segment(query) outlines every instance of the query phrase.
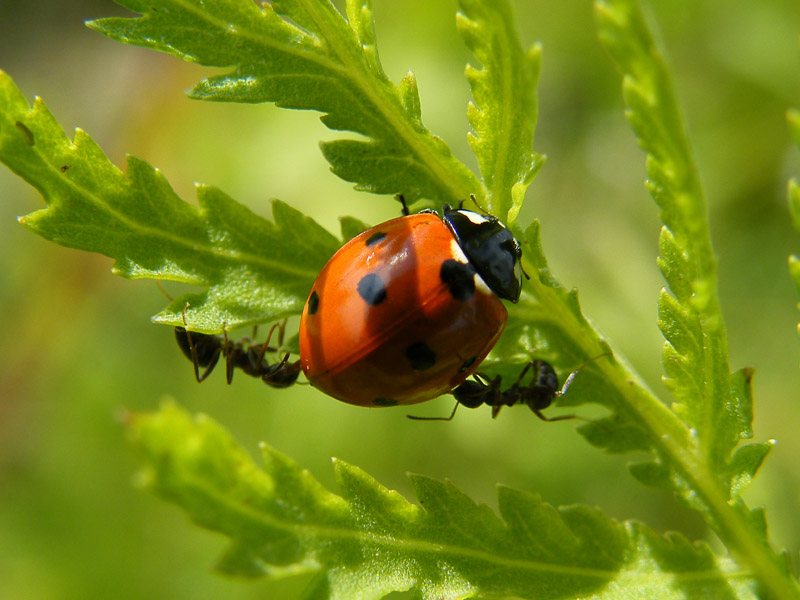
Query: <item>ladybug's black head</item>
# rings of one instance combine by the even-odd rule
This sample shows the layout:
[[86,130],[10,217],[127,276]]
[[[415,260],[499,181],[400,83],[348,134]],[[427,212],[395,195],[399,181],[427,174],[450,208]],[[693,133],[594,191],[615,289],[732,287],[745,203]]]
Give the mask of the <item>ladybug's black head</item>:
[[497,296],[515,303],[519,300],[521,289],[521,246],[509,230],[497,218],[461,209],[454,209],[444,206],[444,220],[467,257],[483,280]]

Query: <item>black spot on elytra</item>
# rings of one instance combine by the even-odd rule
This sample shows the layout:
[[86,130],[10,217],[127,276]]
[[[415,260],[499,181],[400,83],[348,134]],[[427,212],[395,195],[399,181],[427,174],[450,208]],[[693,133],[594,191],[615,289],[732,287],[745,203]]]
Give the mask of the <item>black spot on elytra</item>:
[[388,407],[395,406],[398,404],[397,400],[391,398],[385,397],[376,397],[372,402],[373,405],[379,407]]
[[474,277],[475,273],[474,267],[469,263],[461,263],[452,259],[443,261],[440,272],[440,277],[443,283],[448,286],[449,291],[453,298],[459,301],[467,301],[474,295],[475,289]]
[[365,243],[366,246],[371,246],[381,241],[386,237],[386,233],[378,231],[370,236]]
[[378,275],[370,273],[361,278],[358,284],[357,290],[360,296],[371,306],[375,306],[386,300],[387,295],[385,285]]
[[470,369],[474,364],[477,359],[477,356],[472,356],[465,360],[464,362],[461,366],[459,370],[459,372],[464,372]]
[[407,347],[405,351],[405,355],[412,369],[419,371],[424,371],[434,366],[436,359],[436,353],[424,342],[417,342]]
[[316,291],[312,291],[307,302],[308,315],[314,315],[318,311],[319,303],[319,297]]

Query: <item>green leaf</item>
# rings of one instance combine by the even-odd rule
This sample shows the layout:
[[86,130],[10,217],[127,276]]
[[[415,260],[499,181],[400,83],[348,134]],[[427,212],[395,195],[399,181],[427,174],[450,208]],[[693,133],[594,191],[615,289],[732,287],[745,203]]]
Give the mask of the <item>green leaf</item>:
[[322,150],[337,175],[356,184],[356,188],[382,194],[403,193],[410,203],[422,196],[440,203],[466,200],[472,193],[483,199],[483,186],[464,165],[452,156],[445,142],[431,134],[422,123],[416,82],[410,73],[399,86],[392,84],[382,70],[375,45],[370,1],[347,1],[347,21],[328,0],[279,0],[259,7],[250,0],[156,0],[148,3],[137,0],[116,0],[122,5],[143,16],[136,18],[107,18],[89,22],[88,26],[116,40],[173,54],[188,61],[214,67],[234,67],[229,73],[206,78],[189,93],[191,97],[204,100],[246,102],[273,102],[284,108],[311,109],[323,112],[322,121],[331,129],[352,131],[368,139],[324,141]]
[[340,494],[327,491],[307,472],[285,456],[263,444],[264,471],[260,469],[226,431],[204,415],[193,418],[173,404],[165,404],[159,412],[127,416],[129,437],[145,463],[139,481],[159,495],[179,505],[196,523],[225,535],[230,542],[217,567],[237,575],[278,577],[303,572],[317,573],[305,597],[341,599],[380,599],[390,592],[414,589],[421,599],[482,597],[551,598],[585,597],[756,598],[753,580],[724,559],[715,557],[705,544],[690,542],[676,533],[663,538],[640,524],[615,522],[597,510],[582,506],[552,507],[537,496],[500,486],[498,497],[500,517],[485,505],[475,503],[455,486],[418,475],[410,476],[419,505],[384,487],[361,470],[340,461],[334,461]]
[[666,70],[637,6],[630,0],[612,0],[595,2],[600,38],[624,74],[623,87],[628,117],[640,144],[647,154],[648,188],[661,209],[664,226],[661,232],[659,266],[669,286],[669,292],[663,291],[659,300],[659,325],[667,341],[664,350],[665,381],[677,402],[672,408],[696,433],[705,456],[712,459],[712,469],[724,468],[733,448],[749,424],[741,413],[729,414],[737,405],[732,399],[727,360],[727,343],[717,296],[716,265],[711,247],[704,198]]
[[[599,37],[623,74],[623,91],[627,116],[641,147],[646,151],[647,187],[660,209],[664,226],[661,233],[659,266],[669,287],[659,298],[659,325],[666,339],[664,357],[665,380],[676,401],[672,408],[690,435],[677,448],[665,443],[653,462],[637,465],[632,471],[643,482],[671,488],[686,504],[700,511],[728,548],[748,566],[773,597],[798,598],[800,591],[788,576],[784,562],[766,543],[766,529],[758,524],[738,495],[751,480],[772,444],[753,444],[736,449],[741,439],[752,437],[752,405],[749,368],[732,375],[729,370],[726,333],[718,297],[716,263],[710,240],[706,203],[667,70],[635,0],[595,0]],[[652,422],[653,432],[661,426]]]
[[486,210],[511,224],[520,210],[525,192],[543,163],[543,158],[532,151],[532,147],[537,115],[537,99],[536,88],[540,69],[541,49],[537,44],[524,52],[516,35],[512,10],[507,2],[488,2],[484,0],[459,0],[460,12],[457,16],[458,30],[466,44],[482,64],[481,68],[467,66],[466,75],[470,84],[474,101],[469,105],[468,115],[473,131],[469,136],[469,142],[478,160],[487,191]]
[[349,240],[370,228],[371,226],[352,216],[346,216],[344,217],[339,217],[342,237],[345,242]]
[[114,273],[127,278],[149,278],[184,282],[202,287],[204,291],[178,297],[153,320],[174,325],[182,324],[181,311],[186,301],[191,305],[186,316],[193,330],[212,332],[260,323],[299,313],[318,271],[341,243],[323,228],[283,202],[273,201],[273,222],[265,220],[212,186],[197,186],[199,208],[180,200],[159,171],[137,157],[128,157],[127,175],[113,165],[88,135],[78,128],[73,141],[68,138],[40,98],[31,107],[7,75],[0,71],[0,160],[38,189],[49,206],[19,219],[22,224],[44,237],[65,246],[102,254],[115,260]]

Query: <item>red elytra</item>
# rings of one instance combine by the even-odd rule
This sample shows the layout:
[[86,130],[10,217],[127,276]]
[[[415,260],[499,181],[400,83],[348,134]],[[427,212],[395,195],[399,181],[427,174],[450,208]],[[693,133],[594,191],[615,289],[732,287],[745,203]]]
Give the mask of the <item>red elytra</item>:
[[[480,364],[498,340],[507,322],[507,310],[498,296],[486,284],[457,241],[472,240],[460,231],[454,232],[436,213],[423,213],[392,219],[368,230],[349,241],[329,261],[315,280],[302,314],[299,335],[301,366],[312,386],[341,401],[362,406],[388,406],[420,403],[445,394],[464,381]],[[518,271],[519,245],[498,220],[462,210],[450,210],[450,215],[465,222],[465,227],[487,231],[502,242],[503,263],[504,270],[511,269],[511,292],[506,297],[515,302],[519,295]]]

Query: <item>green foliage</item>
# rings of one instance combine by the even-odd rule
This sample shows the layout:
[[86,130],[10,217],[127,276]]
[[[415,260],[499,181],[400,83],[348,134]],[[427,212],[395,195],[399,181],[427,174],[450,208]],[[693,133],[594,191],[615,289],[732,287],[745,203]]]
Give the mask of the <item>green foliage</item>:
[[452,156],[447,146],[427,130],[422,123],[416,81],[410,72],[397,87],[384,74],[376,50],[370,2],[347,1],[347,21],[328,0],[281,0],[259,6],[248,0],[217,0],[213,2],[170,0],[147,1],[118,0],[119,4],[143,15],[138,18],[109,18],[89,22],[89,26],[117,40],[162,51],[201,65],[236,68],[228,74],[206,78],[189,93],[193,98],[218,101],[253,102],[274,102],[281,107],[322,111],[322,120],[330,129],[351,131],[366,136],[366,140],[345,139],[322,143],[322,150],[337,175],[356,184],[356,188],[380,194],[403,192],[410,202],[419,198],[454,203],[468,198],[471,192],[483,199],[483,188],[471,172]]
[[316,572],[306,598],[377,599],[392,591],[416,589],[420,598],[562,598],[569,597],[756,598],[754,581],[728,561],[715,558],[705,544],[692,544],[677,533],[662,538],[640,524],[615,522],[596,510],[581,506],[553,508],[537,496],[502,487],[497,491],[501,520],[489,507],[474,502],[451,484],[411,475],[419,506],[383,487],[358,468],[334,460],[340,496],[327,490],[289,458],[263,444],[264,471],[260,470],[225,430],[205,416],[193,418],[170,403],[154,414],[130,414],[127,419],[130,438],[141,454],[145,466],[139,480],[160,495],[182,507],[196,523],[224,534],[231,542],[217,566],[225,572],[248,576]]
[[[732,454],[740,439],[751,437],[752,415],[748,372],[729,374],[726,333],[717,295],[716,264],[710,242],[704,196],[685,136],[669,78],[641,15],[632,2],[597,2],[600,37],[624,74],[623,86],[628,118],[647,157],[648,189],[660,208],[663,222],[659,244],[661,254],[658,263],[669,289],[662,291],[659,300],[659,326],[667,341],[664,347],[665,380],[676,401],[672,409],[693,430],[698,448],[713,473],[724,474],[722,487],[729,488],[732,478],[750,479],[772,446],[766,443],[749,446],[738,457]],[[693,487],[676,481],[676,487],[689,492]]]
[[[660,208],[664,225],[661,231],[659,266],[669,287],[659,297],[659,326],[666,339],[664,350],[665,381],[676,400],[672,410],[693,430],[696,445],[711,471],[730,475],[722,480],[724,488],[730,488],[730,477],[743,475],[732,467],[734,462],[740,470],[746,462],[749,479],[770,449],[770,444],[757,444],[743,452],[751,458],[747,462],[731,454],[741,439],[751,437],[752,412],[750,394],[750,372],[729,373],[726,334],[717,295],[716,264],[711,247],[704,196],[685,136],[669,78],[640,13],[632,2],[620,0],[596,3],[600,38],[624,74],[623,86],[628,118],[647,157],[648,189]],[[676,483],[678,488],[691,489],[682,483]]]
[[[788,194],[790,214],[795,228],[800,233],[800,184],[796,178],[789,181],[789,189]],[[797,145],[800,147],[800,111],[792,110],[787,113],[787,119],[790,130]],[[792,254],[789,258],[789,269],[792,276],[799,291],[800,291],[800,257]],[[798,325],[798,333],[800,333],[800,325]]]
[[774,594],[792,598],[800,592],[786,576],[785,563],[766,546],[761,510],[750,511],[738,496],[744,486],[749,483],[772,446],[768,443],[754,443],[735,449],[741,439],[751,437],[752,403],[750,392],[750,370],[729,374],[726,333],[717,294],[716,263],[711,246],[704,196],[683,129],[670,79],[638,7],[632,0],[596,0],[599,36],[623,73],[623,89],[628,118],[647,157],[648,189],[660,208],[662,221],[659,266],[669,287],[659,298],[659,325],[667,341],[664,350],[665,381],[676,400],[672,410],[692,429],[684,451],[695,455],[687,460],[667,463],[657,450],[655,462],[636,466],[633,473],[646,483],[666,486],[676,491],[690,506],[700,510],[733,551],[747,559]]
[[22,224],[43,236],[65,246],[100,253],[115,259],[114,273],[129,278],[152,278],[187,282],[205,288],[203,292],[181,296],[155,317],[155,321],[180,326],[182,306],[188,301],[187,320],[199,331],[220,332],[223,322],[229,328],[259,323],[298,313],[317,274],[340,242],[309,218],[281,202],[273,201],[274,224],[260,217],[210,185],[197,187],[199,208],[180,200],[159,171],[138,158],[128,157],[127,176],[114,166],[86,133],[79,129],[71,142],[40,98],[31,108],[8,76],[0,71],[0,97],[4,108],[0,116],[0,159],[39,190],[48,203],[48,207],[20,219]]
[[524,52],[513,32],[513,16],[508,5],[504,3],[490,4],[474,0],[461,0],[459,4],[461,11],[457,17],[458,29],[466,44],[483,66],[480,70],[468,65],[466,75],[471,87],[474,103],[470,103],[467,114],[474,131],[469,137],[470,144],[478,160],[488,195],[486,202],[492,214],[499,215],[504,221],[514,222],[521,207],[525,193],[543,162],[543,158],[532,151],[533,140],[537,111],[536,89],[540,67],[541,49],[536,45]]
[[[630,0],[596,1],[599,35],[621,70],[628,117],[647,157],[648,187],[662,214],[659,266],[668,286],[659,297],[659,325],[664,335],[665,379],[675,400],[671,410],[659,400],[582,314],[576,292],[563,289],[547,265],[536,220],[524,232],[515,222],[525,192],[544,160],[531,149],[536,119],[540,48],[522,49],[507,2],[461,0],[457,28],[482,67],[466,69],[474,100],[469,106],[470,142],[481,170],[482,182],[453,157],[445,143],[423,127],[416,81],[410,73],[396,86],[387,79],[378,60],[369,2],[347,1],[346,19],[326,0],[280,0],[259,8],[249,0],[120,0],[141,17],[102,19],[89,24],[113,39],[166,52],[202,65],[234,69],[201,81],[190,93],[193,98],[237,102],[273,102],[282,107],[318,110],[326,126],[364,136],[321,144],[334,172],[364,190],[441,203],[462,201],[472,194],[492,213],[506,215],[523,247],[524,267],[531,276],[517,305],[512,306],[505,335],[481,369],[512,382],[534,352],[565,372],[590,358],[609,353],[583,370],[560,404],[601,403],[610,414],[581,428],[590,443],[614,453],[643,451],[650,457],[630,469],[641,482],[670,490],[705,518],[747,572],[740,571],[678,535],[663,539],[636,523],[621,525],[584,506],[555,510],[534,497],[501,488],[499,503],[502,521],[449,485],[413,477],[421,508],[386,490],[354,468],[336,463],[342,497],[327,492],[285,457],[265,449],[266,473],[262,473],[223,431],[206,419],[194,422],[173,406],[151,416],[131,416],[131,433],[148,466],[147,480],[157,492],[182,506],[199,524],[225,533],[233,544],[219,565],[230,573],[273,576],[310,570],[319,573],[307,597],[377,598],[393,590],[417,589],[421,597],[545,597],[641,595],[667,597],[752,597],[756,580],[774,597],[795,598],[800,595],[777,555],[767,546],[763,512],[749,510],[740,497],[772,446],[768,442],[738,446],[752,435],[751,370],[730,373],[704,197],[666,69],[637,6]],[[49,207],[21,219],[26,226],[57,243],[111,256],[118,275],[183,281],[204,289],[174,300],[155,320],[177,326],[186,301],[191,329],[212,332],[298,314],[313,278],[340,242],[313,221],[281,202],[273,202],[274,224],[257,216],[214,187],[198,187],[199,208],[180,201],[160,173],[139,159],[129,158],[127,176],[115,168],[82,130],[70,141],[39,99],[32,109],[6,75],[0,79],[0,159],[41,191]],[[367,225],[348,216],[340,222],[344,240],[363,230]],[[789,192],[796,220],[800,203],[795,183]]]

